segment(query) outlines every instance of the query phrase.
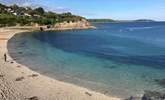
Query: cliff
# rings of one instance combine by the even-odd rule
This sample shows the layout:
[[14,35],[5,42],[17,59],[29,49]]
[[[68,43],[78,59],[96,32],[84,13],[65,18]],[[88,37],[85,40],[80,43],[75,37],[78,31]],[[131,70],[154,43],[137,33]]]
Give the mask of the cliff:
[[83,19],[81,21],[73,22],[72,21],[66,22],[67,21],[60,23],[56,23],[54,26],[54,28],[61,30],[62,29],[94,29],[97,27],[92,26],[87,20]]

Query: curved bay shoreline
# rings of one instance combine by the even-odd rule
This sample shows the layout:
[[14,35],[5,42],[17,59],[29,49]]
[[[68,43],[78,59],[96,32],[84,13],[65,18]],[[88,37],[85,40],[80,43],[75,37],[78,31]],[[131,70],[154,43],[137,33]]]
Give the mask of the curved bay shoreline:
[[23,65],[19,64],[13,59],[10,56],[10,54],[7,54],[8,60],[9,61],[5,62],[4,61],[3,57],[5,53],[7,53],[7,43],[10,38],[16,34],[20,34],[23,32],[30,32],[34,29],[21,27],[19,28],[0,28],[0,57],[1,55],[0,64],[0,94],[1,92],[0,99],[3,100],[30,100],[34,98],[38,98],[38,100],[120,100],[120,98],[113,97],[107,96],[103,94],[92,91],[82,87],[77,86],[72,84],[59,81],[40,74],[36,72],[31,70],[27,67]]

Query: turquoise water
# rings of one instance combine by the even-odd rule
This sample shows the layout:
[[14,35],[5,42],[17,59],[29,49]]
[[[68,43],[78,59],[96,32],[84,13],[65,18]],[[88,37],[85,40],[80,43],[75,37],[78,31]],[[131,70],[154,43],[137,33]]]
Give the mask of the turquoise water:
[[159,84],[154,80],[161,79],[165,79],[165,22],[141,22],[139,23],[95,23],[93,24],[99,28],[95,30],[90,29],[88,30],[73,30],[67,31],[45,32],[37,32],[18,34],[11,39],[8,44],[8,49],[11,56],[18,62],[22,64],[26,65],[30,68],[43,74],[60,80],[76,84],[103,93],[107,95],[112,95],[125,98],[131,96],[138,96],[143,94],[145,90],[158,91],[165,91],[165,87]]

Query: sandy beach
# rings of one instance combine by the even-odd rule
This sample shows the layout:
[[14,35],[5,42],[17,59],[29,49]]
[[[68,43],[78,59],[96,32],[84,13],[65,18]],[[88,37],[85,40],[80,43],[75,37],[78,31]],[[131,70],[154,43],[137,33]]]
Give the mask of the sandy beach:
[[[32,30],[22,29],[2,28],[0,28],[0,100],[120,100],[119,98],[107,96],[103,94],[92,91],[88,89],[71,84],[56,80],[40,74],[36,72],[31,70],[27,67],[23,65],[19,64],[11,58],[7,52],[8,52],[7,47],[7,43],[10,38],[16,34],[21,34],[21,32],[31,31]],[[4,54],[7,53],[7,62],[4,61]]]

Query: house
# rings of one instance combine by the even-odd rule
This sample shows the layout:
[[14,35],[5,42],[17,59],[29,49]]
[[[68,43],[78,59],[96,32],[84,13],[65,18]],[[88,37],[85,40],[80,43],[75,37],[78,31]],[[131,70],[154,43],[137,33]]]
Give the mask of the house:
[[31,17],[31,15],[27,13],[24,13],[25,16]]
[[33,16],[37,18],[42,16],[35,14]]
[[14,13],[14,10],[9,11],[12,13]]
[[17,13],[15,12],[11,13],[16,16],[17,16]]
[[10,12],[13,10],[11,8],[7,8],[7,11]]

